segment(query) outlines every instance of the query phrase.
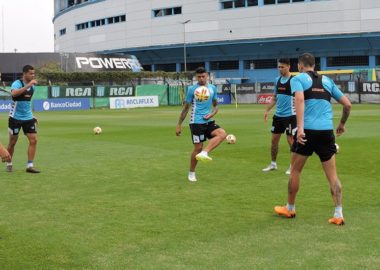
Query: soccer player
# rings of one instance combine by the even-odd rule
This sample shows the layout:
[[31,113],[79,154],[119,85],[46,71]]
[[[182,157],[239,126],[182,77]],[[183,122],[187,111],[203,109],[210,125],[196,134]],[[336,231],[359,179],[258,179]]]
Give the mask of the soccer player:
[[[196,70],[196,78],[198,83],[188,89],[184,106],[179,118],[176,128],[176,135],[180,137],[182,130],[182,124],[188,113],[191,106],[192,108],[190,122],[190,127],[192,139],[194,147],[191,157],[190,164],[190,170],[188,176],[188,180],[193,182],[197,181],[195,173],[195,169],[198,161],[208,162],[213,159],[207,154],[217,147],[227,136],[226,132],[211,119],[218,113],[217,102],[217,88],[213,85],[208,83],[209,75],[203,67],[201,67]],[[209,139],[208,145],[204,148],[202,143]]]
[[319,156],[325,174],[329,183],[332,196],[335,206],[334,216],[328,220],[329,224],[344,225],[344,220],[342,210],[342,189],[340,181],[337,175],[335,157],[336,152],[335,139],[333,128],[333,110],[330,102],[331,96],[343,106],[343,110],[341,118],[336,130],[336,135],[339,136],[345,132],[345,124],[349,116],[351,108],[351,104],[348,98],[344,96],[332,80],[325,76],[320,75],[314,71],[315,63],[315,59],[313,55],[306,53],[300,56],[298,60],[298,68],[301,73],[291,80],[291,88],[293,93],[295,93],[295,105],[297,121],[297,130],[296,139],[292,147],[291,173],[288,185],[288,202],[286,206],[276,206],[274,209],[277,214],[290,218],[295,217],[296,213],[295,208],[295,203],[296,195],[299,189],[300,175],[307,160],[314,152]]
[[[27,155],[28,157],[26,172],[31,173],[40,173],[40,171],[34,168],[33,161],[36,153],[37,137],[37,132],[36,127],[37,121],[33,116],[31,108],[31,99],[35,90],[34,86],[38,83],[35,79],[35,71],[33,67],[29,65],[23,66],[23,75],[21,79],[14,81],[11,87],[11,92],[13,101],[9,115],[9,120],[8,124],[9,132],[9,140],[8,151],[12,159],[15,146],[18,140],[18,136],[21,128],[28,139],[29,143]],[[11,159],[6,165],[6,172],[13,172],[13,165]]]
[[[272,160],[268,167],[265,168],[261,171],[268,172],[277,169],[277,157],[280,139],[282,134],[285,132],[287,136],[287,141],[290,149],[293,143],[293,137],[295,133],[297,124],[296,119],[294,105],[294,99],[291,92],[290,83],[292,77],[290,73],[290,60],[287,58],[282,58],[278,60],[278,68],[280,76],[275,79],[274,96],[270,104],[268,104],[264,113],[264,122],[267,122],[269,111],[276,105],[276,110],[273,117],[271,132],[272,132],[271,147],[271,156]],[[291,167],[289,167],[285,173],[289,175]]]

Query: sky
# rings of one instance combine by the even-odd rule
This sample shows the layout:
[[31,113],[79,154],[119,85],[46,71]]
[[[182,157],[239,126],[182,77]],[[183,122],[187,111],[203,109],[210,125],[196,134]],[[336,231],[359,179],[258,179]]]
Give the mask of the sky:
[[0,52],[23,52],[54,52],[54,27],[52,21],[54,14],[54,0],[0,0]]

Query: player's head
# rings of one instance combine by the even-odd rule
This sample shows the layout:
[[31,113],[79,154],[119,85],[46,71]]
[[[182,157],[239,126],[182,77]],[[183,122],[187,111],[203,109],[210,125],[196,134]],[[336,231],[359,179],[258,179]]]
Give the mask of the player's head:
[[278,69],[281,76],[285,76],[289,75],[290,69],[290,59],[288,58],[280,58],[278,61]]
[[25,65],[23,68],[23,76],[24,80],[28,82],[34,79],[35,77],[35,71],[33,66],[29,65]]
[[307,70],[314,70],[315,66],[315,58],[312,54],[308,53],[305,53],[300,56],[299,55],[298,62],[298,70],[301,72],[303,72]]
[[195,72],[196,78],[199,84],[202,85],[206,85],[208,81],[209,76],[208,73],[204,67],[198,67]]

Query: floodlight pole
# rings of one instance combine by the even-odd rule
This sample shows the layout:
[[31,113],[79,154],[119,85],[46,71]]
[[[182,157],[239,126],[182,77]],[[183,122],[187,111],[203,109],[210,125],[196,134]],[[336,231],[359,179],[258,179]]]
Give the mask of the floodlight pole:
[[187,60],[186,43],[186,24],[190,22],[191,22],[191,20],[187,20],[183,22],[180,23],[183,25],[183,40],[184,40],[183,44],[184,60],[184,72],[187,72]]

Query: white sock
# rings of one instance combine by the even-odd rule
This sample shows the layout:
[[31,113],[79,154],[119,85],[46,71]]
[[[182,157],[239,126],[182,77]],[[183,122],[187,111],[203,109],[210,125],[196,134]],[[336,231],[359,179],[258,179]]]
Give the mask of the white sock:
[[6,162],[6,166],[13,166],[12,162]]
[[271,161],[271,165],[273,166],[277,166],[277,165],[276,161]]
[[336,207],[335,208],[334,217],[339,218],[343,218],[342,207],[343,206],[338,206]]
[[27,164],[27,168],[29,168],[33,167],[33,162],[28,162]]
[[291,204],[287,203],[287,206],[286,204],[288,211],[295,211],[295,204]]
[[206,155],[207,157],[208,154],[209,153],[205,151],[201,151],[201,153],[199,154]]
[[195,177],[195,172],[189,171],[189,176],[194,177]]

